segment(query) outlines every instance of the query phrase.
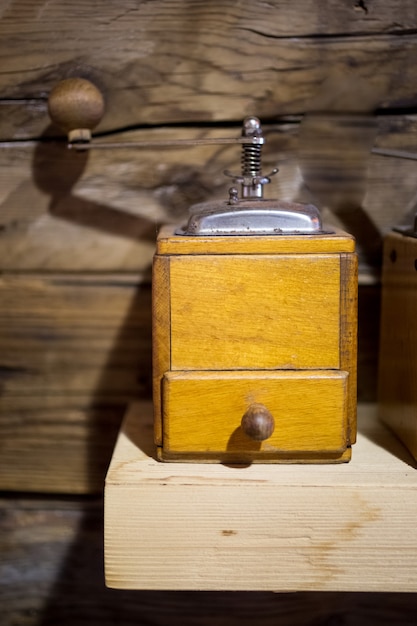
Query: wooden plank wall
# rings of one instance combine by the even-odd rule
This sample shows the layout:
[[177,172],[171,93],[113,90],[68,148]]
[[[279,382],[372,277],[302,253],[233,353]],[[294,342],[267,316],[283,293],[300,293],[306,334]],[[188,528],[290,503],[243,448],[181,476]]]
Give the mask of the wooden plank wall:
[[[122,0],[118,1],[9,0],[0,7],[0,490],[69,494],[99,493],[121,416],[129,399],[150,397],[150,270],[157,227],[164,222],[182,222],[191,203],[225,195],[230,184],[221,172],[239,168],[240,155],[235,147],[211,146],[179,149],[137,150],[126,148],[78,154],[67,150],[62,132],[51,124],[47,114],[47,95],[59,80],[76,75],[91,79],[104,93],[107,111],[97,130],[99,140],[123,141],[239,135],[242,117],[255,114],[262,118],[267,138],[263,168],[281,168],[267,192],[269,197],[314,201],[322,208],[325,219],[351,230],[357,237],[360,256],[360,320],[359,393],[362,400],[375,400],[379,302],[380,241],[385,231],[414,215],[417,191],[414,161],[372,155],[371,146],[414,151],[417,143],[417,6],[414,0],[314,0],[286,1]],[[160,597],[140,596],[140,608],[119,609],[131,605],[126,596],[94,594],[71,613],[63,597],[76,598],[76,588],[68,582],[80,566],[85,578],[99,576],[98,553],[93,552],[94,573],[75,556],[100,535],[100,501],[94,500],[93,513],[76,499],[63,507],[55,499],[3,499],[4,525],[13,533],[1,547],[8,551],[7,571],[14,567],[22,549],[28,554],[25,570],[43,561],[41,592],[32,580],[30,592],[21,581],[6,588],[7,624],[94,623],[94,618],[109,624],[152,619]],[[384,623],[385,615],[373,599],[344,599],[342,613],[336,600],[303,597],[298,614],[288,598],[280,603],[262,596],[249,600],[218,599],[215,611],[202,597],[171,597],[155,623],[170,623],[174,611],[180,623],[228,623],[247,618],[246,609],[236,609],[241,601],[253,616],[261,604],[264,623],[337,623]],[[410,624],[414,599],[385,598],[386,606],[398,623]],[[48,534],[68,559],[54,560],[48,550]]]

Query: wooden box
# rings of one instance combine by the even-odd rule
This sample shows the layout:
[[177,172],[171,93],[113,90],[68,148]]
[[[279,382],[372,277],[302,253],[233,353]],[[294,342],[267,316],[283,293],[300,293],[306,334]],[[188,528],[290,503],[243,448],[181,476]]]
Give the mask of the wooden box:
[[417,460],[417,288],[417,238],[393,232],[386,236],[384,247],[383,282],[381,309],[380,353],[379,374],[379,413],[382,420],[397,434]]
[[277,462],[337,462],[349,460],[356,433],[357,262],[353,237],[341,232],[328,235],[198,236],[176,235],[173,227],[165,227],[159,234],[153,272],[153,318],[155,437],[159,458],[166,461]]

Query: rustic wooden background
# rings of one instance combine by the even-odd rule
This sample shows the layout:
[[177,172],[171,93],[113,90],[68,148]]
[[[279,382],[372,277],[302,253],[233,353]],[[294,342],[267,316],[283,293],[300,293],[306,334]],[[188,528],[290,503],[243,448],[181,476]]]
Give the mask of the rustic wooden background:
[[182,222],[191,203],[225,195],[229,184],[221,172],[239,167],[240,156],[234,147],[216,146],[180,149],[135,150],[127,148],[76,154],[67,150],[61,131],[52,125],[47,114],[47,95],[59,80],[72,76],[87,77],[103,90],[107,111],[97,131],[99,141],[237,135],[244,115],[255,114],[262,119],[268,141],[264,153],[265,171],[277,165],[281,169],[266,193],[288,199],[313,200],[322,208],[324,218],[348,229],[357,236],[360,259],[359,398],[375,402],[378,346],[380,239],[394,224],[410,220],[417,207],[416,161],[376,156],[371,147],[417,151],[417,6],[414,0],[317,0],[283,1],[123,0],[118,1],[8,0],[0,3],[0,487],[2,491],[0,529],[2,624],[29,626],[100,624],[246,624],[255,621],[266,624],[414,624],[417,599],[414,595],[334,594],[229,594],[119,593],[104,589],[102,573],[102,484],[120,420],[129,399],[150,397],[150,270],[157,227],[164,222]]

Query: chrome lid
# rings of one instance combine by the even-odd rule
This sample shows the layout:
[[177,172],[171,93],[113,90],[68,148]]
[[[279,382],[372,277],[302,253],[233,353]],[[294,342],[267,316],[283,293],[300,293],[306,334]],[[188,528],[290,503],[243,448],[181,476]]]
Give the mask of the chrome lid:
[[234,202],[228,201],[215,201],[193,205],[190,209],[190,216],[186,227],[177,231],[177,234],[201,236],[226,235],[268,235],[291,234],[318,234],[323,233],[322,223],[319,211],[313,204],[302,204],[277,200],[263,199],[242,199]]

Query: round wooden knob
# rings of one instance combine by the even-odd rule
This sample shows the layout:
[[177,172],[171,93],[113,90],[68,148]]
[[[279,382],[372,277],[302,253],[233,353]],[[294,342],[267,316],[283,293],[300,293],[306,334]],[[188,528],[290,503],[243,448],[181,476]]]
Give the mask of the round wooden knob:
[[99,123],[103,116],[105,107],[103,95],[96,86],[86,79],[80,78],[69,78],[57,84],[52,90],[49,96],[48,103],[49,114],[53,122],[59,126],[68,133],[68,138],[70,142],[79,141],[89,141],[91,138],[91,130]]
[[274,418],[267,408],[261,404],[255,403],[250,406],[242,418],[241,426],[246,435],[252,439],[258,441],[263,441],[269,438],[273,434],[275,426]]

